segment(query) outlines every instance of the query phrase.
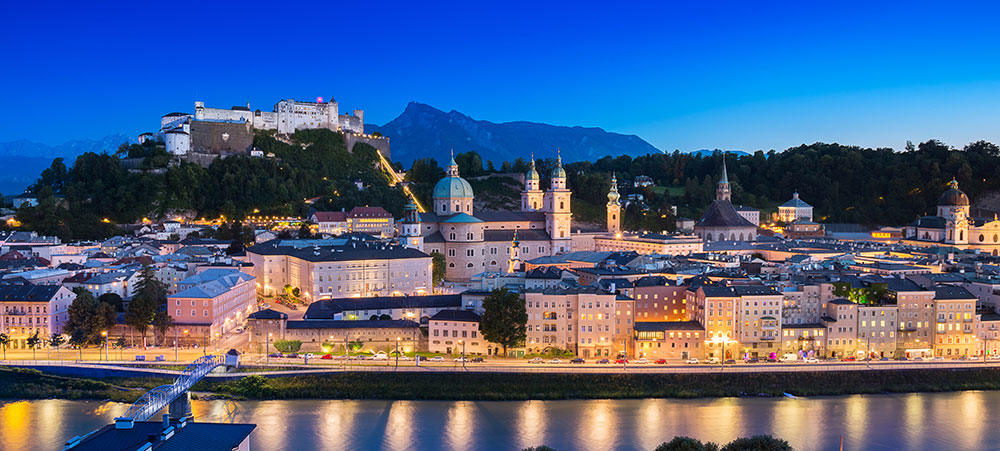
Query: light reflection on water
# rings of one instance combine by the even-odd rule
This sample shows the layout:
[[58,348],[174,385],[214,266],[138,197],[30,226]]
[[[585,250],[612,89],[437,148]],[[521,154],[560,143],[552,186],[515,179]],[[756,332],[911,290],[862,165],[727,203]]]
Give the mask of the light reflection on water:
[[[837,449],[843,436],[845,450],[964,450],[995,449],[1000,441],[1000,430],[990,426],[1000,419],[1000,412],[990,406],[1000,406],[1000,392],[962,392],[799,399],[728,398],[718,399],[674,400],[659,399],[483,402],[459,401],[369,401],[307,400],[227,402],[223,401],[194,401],[191,407],[198,421],[238,421],[258,424],[251,440],[254,450],[309,449],[358,450],[463,450],[467,449],[508,450],[546,444],[558,449],[585,450],[649,450],[679,434],[724,444],[736,437],[769,432],[787,440],[798,450]],[[90,401],[41,400],[37,401],[0,401],[0,449],[21,451],[59,449],[66,439],[108,424],[128,407],[124,404]]]

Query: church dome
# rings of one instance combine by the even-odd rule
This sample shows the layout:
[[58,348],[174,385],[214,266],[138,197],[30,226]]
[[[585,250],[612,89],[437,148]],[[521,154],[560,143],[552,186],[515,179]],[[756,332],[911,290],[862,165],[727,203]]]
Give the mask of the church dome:
[[957,181],[953,179],[949,184],[950,188],[943,193],[939,199],[938,204],[940,206],[969,206],[970,204],[968,197],[965,193],[958,189],[958,185]]
[[566,178],[566,173],[562,166],[560,165],[553,169],[552,174],[551,173],[552,178]]
[[536,169],[535,169],[533,165],[530,170],[527,172],[526,177],[527,180],[539,180],[540,176]]
[[450,197],[459,198],[470,198],[474,197],[472,188],[468,181],[458,176],[449,176],[440,180],[434,187],[433,194],[433,198],[446,198]]

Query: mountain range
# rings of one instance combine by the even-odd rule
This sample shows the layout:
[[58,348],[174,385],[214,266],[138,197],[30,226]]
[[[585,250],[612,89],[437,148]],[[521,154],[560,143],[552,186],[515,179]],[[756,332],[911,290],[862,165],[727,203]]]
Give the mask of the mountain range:
[[99,153],[106,150],[110,153],[116,151],[122,143],[133,142],[128,136],[121,134],[113,134],[97,139],[75,139],[53,146],[24,139],[14,141],[0,142],[0,157],[4,162],[4,170],[0,172],[0,193],[7,194],[19,194],[28,186],[36,181],[41,171],[50,166],[53,159],[59,157],[66,158],[66,165],[71,165],[75,157],[86,152],[94,152]]
[[482,156],[484,161],[491,160],[498,164],[503,161],[512,161],[519,157],[527,159],[532,152],[538,158],[555,157],[557,148],[561,150],[562,157],[568,161],[595,161],[609,155],[613,157],[624,155],[637,156],[661,152],[638,136],[609,132],[597,127],[561,126],[522,121],[499,123],[474,119],[457,111],[444,112],[426,104],[411,101],[400,116],[381,126],[366,124],[366,132],[378,132],[389,138],[392,158],[407,167],[416,159],[426,157],[436,158],[440,164],[447,163],[451,150],[458,153],[474,150]]

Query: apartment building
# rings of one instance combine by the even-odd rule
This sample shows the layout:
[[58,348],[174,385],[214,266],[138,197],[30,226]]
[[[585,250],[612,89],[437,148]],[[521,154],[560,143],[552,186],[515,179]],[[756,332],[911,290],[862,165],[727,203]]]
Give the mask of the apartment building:
[[976,297],[963,287],[949,285],[940,285],[934,288],[935,298],[936,335],[933,347],[934,355],[946,358],[956,358],[960,356],[973,356],[979,354],[976,333]]
[[67,310],[70,304],[77,296],[67,288],[57,285],[0,285],[0,322],[3,331],[11,340],[9,347],[13,349],[27,349],[27,339],[37,333],[40,338],[48,339],[52,333],[60,333],[67,319]]

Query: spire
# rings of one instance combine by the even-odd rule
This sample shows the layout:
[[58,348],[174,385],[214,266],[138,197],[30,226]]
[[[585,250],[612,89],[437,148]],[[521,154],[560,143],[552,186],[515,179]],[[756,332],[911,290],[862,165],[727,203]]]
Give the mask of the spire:
[[560,148],[557,147],[557,165],[558,167],[562,167],[561,152]]
[[611,182],[611,187],[609,192],[607,196],[609,200],[608,204],[609,208],[611,206],[621,205],[619,203],[620,195],[617,188],[617,182],[616,175],[613,171]]
[[958,184],[957,180],[953,177],[951,181],[949,183],[950,188],[958,190]]
[[454,152],[452,148],[451,152],[451,156],[447,172],[448,177],[460,177],[459,172],[458,165],[454,158]]
[[728,179],[728,175],[727,173],[725,152],[723,152],[723,158],[722,173],[721,178],[719,183],[729,183]]

